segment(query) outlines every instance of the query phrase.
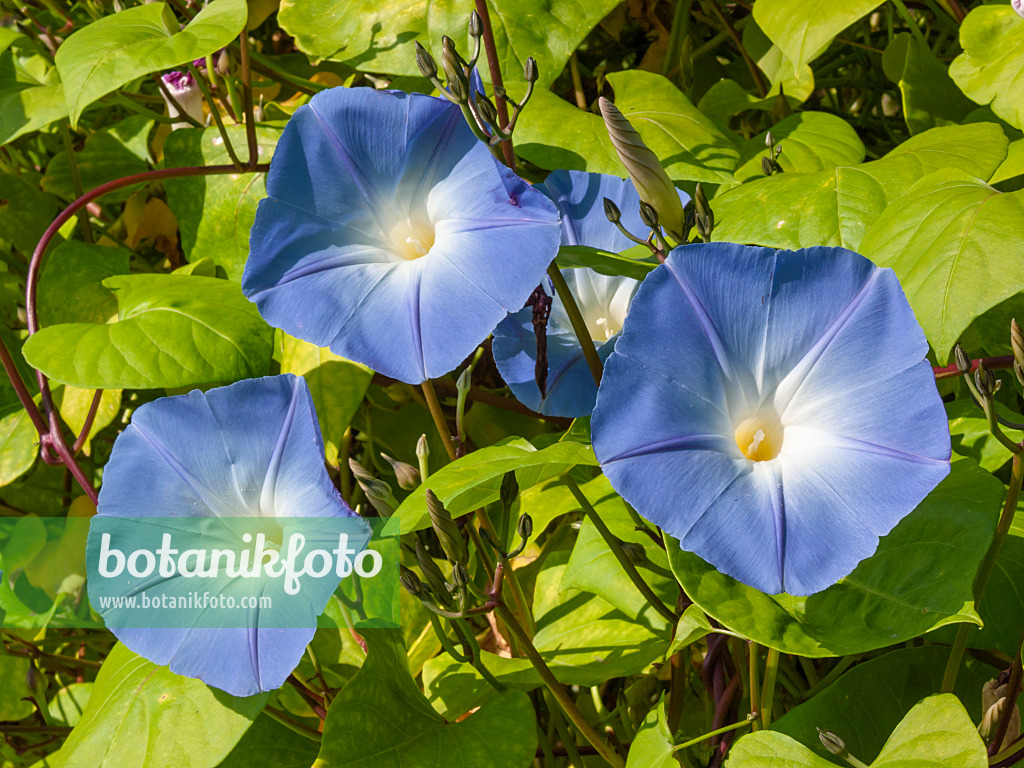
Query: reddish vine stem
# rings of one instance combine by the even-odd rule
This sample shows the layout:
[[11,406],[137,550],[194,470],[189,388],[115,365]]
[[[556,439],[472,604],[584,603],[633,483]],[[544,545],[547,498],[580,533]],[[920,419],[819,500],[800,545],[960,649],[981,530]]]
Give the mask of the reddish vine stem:
[[[979,363],[984,362],[985,366],[991,370],[1000,369],[1007,369],[1013,367],[1014,357],[1011,355],[988,358],[982,358],[971,360],[971,365],[970,372],[973,373],[977,370]],[[962,375],[955,364],[943,367],[933,367],[933,371],[936,379],[954,378]]]
[[103,393],[103,389],[97,389],[94,394],[89,410],[80,433],[71,449],[73,454],[77,455],[87,440],[97,413],[98,409]]
[[[475,0],[476,9],[482,21],[484,46],[493,88],[503,88],[503,80],[498,59],[495,41],[487,4],[487,0]],[[501,142],[502,149],[506,165],[515,172],[516,166],[516,160],[511,138]],[[499,119],[499,127],[504,130],[507,126],[509,121],[508,109],[504,99],[494,99]]]

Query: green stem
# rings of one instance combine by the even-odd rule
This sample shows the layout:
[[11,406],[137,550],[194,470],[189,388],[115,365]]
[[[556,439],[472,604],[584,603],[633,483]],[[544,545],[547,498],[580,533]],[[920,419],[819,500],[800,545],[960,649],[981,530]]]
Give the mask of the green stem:
[[428,617],[435,633],[439,640],[444,650],[455,660],[460,663],[466,663],[472,660],[463,654],[457,651],[441,625],[438,617],[433,611],[428,611]]
[[808,690],[801,696],[800,701],[806,701],[812,698],[818,693],[828,687],[840,677],[858,658],[854,656],[848,656],[842,658],[821,680]]
[[496,613],[515,636],[522,646],[527,656],[566,715],[573,723],[587,741],[612,768],[625,768],[625,761],[615,750],[593,727],[586,719],[540,655],[511,611],[503,604],[499,603],[495,608]]
[[599,386],[603,372],[603,366],[598,354],[594,343],[574,297],[556,264],[553,262],[548,268],[547,273],[568,315],[576,336],[580,344],[586,361],[595,382]]
[[[68,120],[60,120],[60,126],[63,144],[68,157],[70,174],[76,199],[84,195],[84,190],[74,150]],[[79,219],[84,240],[88,243],[94,243],[94,235],[87,209]]]
[[192,63],[188,62],[185,66],[198,85],[209,107],[227,152],[232,162],[240,172],[246,170],[234,150],[218,109],[212,97],[206,80]]
[[748,725],[752,725],[755,721],[754,717],[748,715],[748,718],[738,722],[715,730],[671,748],[673,753],[692,747],[710,738],[739,729]]
[[636,567],[623,550],[619,539],[615,537],[573,479],[566,474],[564,481],[572,494],[580,504],[627,575],[642,595],[652,606],[661,615],[669,622],[670,626],[674,626],[677,620],[675,613],[665,605],[639,573]]
[[470,649],[469,662],[496,691],[503,692],[506,688],[486,667],[483,662],[482,651],[469,623],[463,619],[454,619],[453,625],[460,636]]
[[[748,641],[748,656],[750,704],[752,710],[759,708],[761,695],[760,690],[760,683],[758,662],[760,647],[755,641]],[[760,722],[756,719],[753,724],[753,730],[760,730]]]
[[902,0],[892,0],[897,12],[909,28],[911,33],[924,48],[928,48],[928,44],[919,26]]
[[[979,568],[973,587],[974,609],[979,610],[990,577],[994,569],[1000,551],[1009,531],[1020,496],[1022,483],[1024,479],[1024,466],[1019,453],[1014,455],[1012,460],[1010,481],[1003,509],[999,519],[993,540]],[[961,662],[973,624],[963,623],[959,627],[944,674],[941,691],[948,694],[953,691]]]
[[[663,65],[662,75],[671,78],[676,60],[679,58],[682,41],[689,32],[691,11],[693,0],[677,0],[666,53]],[[724,33],[723,40],[728,37],[728,33]]]
[[328,88],[324,85],[292,74],[276,66],[271,58],[263,57],[255,52],[251,52],[251,65],[252,69],[281,83],[286,84],[299,91],[309,95],[313,95]]
[[319,732],[293,720],[282,712],[267,705],[263,711],[271,718],[298,734],[319,744],[322,738]]
[[421,385],[425,400],[434,422],[450,460],[454,461],[456,457],[456,451],[451,432],[440,406],[435,390],[431,381],[427,379]]
[[777,649],[769,648],[766,661],[766,665],[760,704],[761,727],[766,730],[770,728],[775,688],[780,658],[780,654]]

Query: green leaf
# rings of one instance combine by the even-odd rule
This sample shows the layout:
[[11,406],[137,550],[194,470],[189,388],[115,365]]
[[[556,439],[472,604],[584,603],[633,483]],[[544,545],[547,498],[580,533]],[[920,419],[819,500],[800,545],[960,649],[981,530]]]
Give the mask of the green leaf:
[[47,533],[44,520],[36,515],[27,515],[17,520],[10,528],[10,536],[3,548],[2,553],[4,565],[8,575],[28,565],[36,557],[46,544],[47,538]]
[[777,45],[798,70],[815,58],[840,32],[882,4],[882,0],[851,0],[838,5],[830,0],[761,0],[754,4],[753,18],[767,36]]
[[63,83],[72,126],[76,126],[83,111],[93,102],[144,75],[179,66],[214,52],[230,43],[242,30],[248,17],[246,0],[216,0],[207,6],[182,30],[169,6],[162,2],[146,4],[103,17],[70,36],[58,49],[55,59]]
[[961,121],[976,105],[966,98],[950,77],[947,67],[937,60],[931,50],[920,43],[908,31],[895,36],[883,55],[883,68],[888,78],[899,85],[902,95],[903,115],[911,134],[917,134],[937,126]]
[[996,185],[1011,179],[1016,179],[1024,174],[1024,139],[1018,139],[1009,143],[1006,159],[988,180],[990,184]]
[[960,622],[980,623],[972,604],[973,575],[993,538],[995,515],[1004,491],[1002,483],[967,460],[953,464],[951,474],[909,515],[881,540],[877,552],[836,585],[810,596],[766,595],[722,574],[695,555],[682,551],[676,541],[666,537],[671,568],[688,596],[705,611],[727,627],[763,645],[796,655],[819,657],[854,654],[902,642],[937,627]]
[[0,418],[0,487],[9,484],[31,469],[35,462],[38,452],[39,436],[27,412],[21,409]]
[[54,724],[74,727],[80,720],[92,691],[94,685],[91,681],[83,683],[73,683],[60,689],[49,702],[48,709],[50,717]]
[[[674,182],[734,183],[732,173],[740,159],[739,138],[722,128],[701,112],[666,78],[649,72],[629,70],[610,74],[607,79],[615,91],[615,103],[658,157]],[[625,170],[619,161],[600,117],[572,106],[552,94],[540,91],[534,94],[529,107],[530,118],[517,127],[516,151],[530,161],[546,169],[564,168],[625,176]]]
[[316,742],[299,734],[274,720],[269,715],[261,714],[226,758],[219,764],[217,768],[250,768],[257,765],[267,765],[276,768],[308,768],[316,758],[318,750]]
[[[0,172],[0,239],[8,242],[24,254],[29,255],[33,252],[39,240],[57,213],[58,204],[56,199],[40,190],[35,179],[28,175],[20,177]],[[4,115],[2,105],[0,105],[0,115]]]
[[68,114],[63,86],[56,68],[52,67],[45,57],[35,52],[28,46],[16,45],[5,50],[0,55],[0,144],[6,144],[27,133],[41,129]]
[[61,324],[44,328],[28,339],[23,349],[26,360],[54,380],[80,388],[129,389],[179,388],[265,375],[270,365],[273,333],[235,283],[206,277],[155,274],[108,277],[103,284],[114,291],[118,301],[120,321],[107,325],[84,323]]
[[[62,418],[75,435],[80,435],[93,402],[95,390],[80,389],[66,385],[53,390],[54,400]],[[103,389],[87,438],[83,444],[82,450],[85,455],[91,455],[91,441],[98,433],[111,424],[120,411],[122,393],[121,389]]]
[[[949,651],[948,647],[931,645],[896,650],[858,664],[845,673],[834,683],[803,704],[798,705],[772,724],[772,728],[790,736],[823,757],[830,758],[830,754],[819,741],[817,728],[829,730],[842,736],[852,754],[865,761],[871,761],[878,755],[892,731],[917,702],[940,689]],[[997,673],[990,667],[967,656],[953,692],[968,706],[968,713],[975,722],[980,722],[982,705],[981,692],[983,685]]]
[[27,717],[35,711],[35,706],[22,698],[31,696],[26,683],[26,679],[31,663],[29,658],[11,655],[0,649],[0,719],[7,721],[16,721]]
[[698,605],[689,605],[679,619],[671,645],[667,655],[672,655],[715,631],[703,610]]
[[861,252],[880,266],[893,268],[939,361],[945,361],[958,338],[978,315],[1024,289],[1019,273],[1019,255],[1024,246],[1024,192],[1001,193],[978,179],[937,175],[920,181],[905,198],[886,209],[861,243]]
[[[538,90],[547,89],[558,77],[571,55],[591,30],[618,5],[618,0],[593,0],[584,4],[573,0],[487,0],[500,68],[506,80],[522,80],[524,67],[528,57],[532,56],[538,64]],[[427,5],[427,21],[432,49],[440,63],[441,37],[447,35],[453,38],[468,58],[469,40],[467,32],[468,8],[462,0],[432,0]]]
[[402,534],[431,526],[426,506],[425,490],[430,489],[438,496],[452,515],[457,517],[498,499],[502,479],[507,472],[515,470],[520,487],[525,489],[577,465],[597,466],[592,447],[572,442],[559,442],[539,450],[526,441],[518,438],[505,444],[485,447],[456,460],[432,475],[419,489],[412,491],[395,512],[393,519],[399,520]]
[[135,654],[119,643],[111,651],[98,674],[85,711],[58,753],[51,756],[53,768],[96,768],[103,766],[138,764],[140,755],[174,755],[174,763],[192,768],[213,768],[226,756],[252,724],[265,705],[270,694],[239,698],[209,687],[199,680],[182,677]]
[[971,10],[960,27],[960,42],[964,51],[953,61],[949,71],[952,78],[964,93],[978,104],[990,104],[995,114],[1017,128],[1024,128],[1024,30],[1020,18],[1009,5],[982,5]]
[[[871,764],[871,768],[909,768],[913,766],[933,766],[937,768],[985,768],[988,764],[987,752],[982,740],[959,700],[951,694],[941,694],[924,700],[913,708],[894,730],[878,758]],[[774,731],[760,731],[743,736],[730,750],[727,768],[830,768],[835,764],[815,754],[788,736]]]
[[311,391],[325,444],[327,462],[337,466],[340,442],[367,390],[374,373],[364,365],[350,361],[333,353],[329,350],[292,337],[279,331],[276,340],[278,357],[282,373],[291,373],[304,376]]
[[[990,472],[994,472],[1004,465],[1012,456],[1009,452],[994,436],[989,428],[987,419],[982,409],[968,398],[958,398],[946,405],[953,446],[954,455],[970,457],[984,469]],[[1014,416],[997,401],[997,412],[1012,420]]]
[[[225,270],[229,279],[240,282],[249,252],[249,232],[254,221],[258,201],[266,196],[264,173],[220,174],[212,176],[171,178],[164,181],[168,204],[177,219],[180,228],[183,252],[190,263],[206,258]],[[165,143],[165,159],[169,166],[198,166],[230,163],[225,146],[216,127],[204,131],[182,130],[172,132]],[[282,129],[278,127],[257,126],[257,135],[260,162],[270,162]],[[244,155],[247,146],[244,126],[228,126],[227,131],[233,146]]]
[[[592,269],[601,274],[612,276],[624,276],[641,281],[658,265],[591,247],[578,245],[576,246],[560,246],[556,260],[560,268],[570,268],[579,267]],[[650,253],[648,249],[644,248],[645,252]]]
[[[428,4],[422,0],[282,0],[277,19],[282,29],[294,36],[298,47],[315,58],[336,60],[357,69],[400,75],[419,75],[412,43],[417,37],[426,37]],[[445,32],[457,39],[462,30],[460,26]]]
[[901,199],[925,175],[946,168],[984,176],[993,173],[1005,158],[1007,139],[997,124],[977,123],[968,125],[936,128],[911,138],[880,160],[812,174],[785,173],[753,181],[721,194],[712,202],[717,222],[713,237],[718,241],[748,243],[788,249],[816,246],[842,246],[858,251],[863,237],[888,205]]
[[508,690],[498,694],[469,717],[457,723],[448,723],[433,710],[409,673],[405,652],[398,632],[376,631],[365,634],[369,653],[362,667],[331,704],[323,730],[323,745],[313,768],[415,766],[419,768],[444,768],[455,758],[460,768],[520,768],[531,762],[537,746],[535,714],[531,700],[522,691]]
[[681,765],[674,756],[673,736],[667,724],[664,704],[660,704],[650,711],[635,736],[628,753],[626,768],[677,768]]
[[[125,119],[104,130],[89,134],[81,151],[75,152],[75,159],[81,179],[83,190],[87,192],[115,179],[143,172],[149,169],[148,136],[154,124],[153,120],[140,114]],[[42,181],[42,187],[44,191],[67,200],[73,200],[78,196],[75,192],[71,176],[69,159],[65,151],[52,157]],[[108,192],[103,199],[113,202],[127,199],[133,193],[131,188]]]
[[112,291],[102,284],[109,277],[128,274],[131,254],[127,249],[90,244],[79,240],[68,240],[53,248],[48,254],[43,266],[37,294],[39,318],[42,327],[64,323],[103,323],[117,316],[117,300]]
[[771,86],[764,101],[766,109],[771,110],[779,94],[783,92],[791,106],[798,105],[806,100],[814,90],[814,76],[810,67],[806,64],[798,68],[764,32],[752,16],[744,28],[742,38],[743,45],[763,73],[768,76]]
[[[581,526],[563,577],[562,589],[587,591],[597,595],[628,616],[638,618],[645,614],[656,627],[664,621],[636,587],[607,545],[588,515]],[[678,586],[669,569],[666,553],[645,534],[637,530],[624,502],[612,488],[606,477],[602,475],[579,488],[617,539],[644,547],[645,557],[637,567],[639,573],[663,602],[673,606],[678,594]]]
[[[843,119],[825,112],[798,112],[773,125],[770,130],[775,142],[784,149],[777,160],[785,172],[809,173],[862,163],[865,157],[865,148],[853,127]],[[760,159],[768,156],[769,150],[766,144],[767,130],[747,141],[743,147],[741,159],[743,164],[736,171],[736,180],[743,181],[763,175]]]

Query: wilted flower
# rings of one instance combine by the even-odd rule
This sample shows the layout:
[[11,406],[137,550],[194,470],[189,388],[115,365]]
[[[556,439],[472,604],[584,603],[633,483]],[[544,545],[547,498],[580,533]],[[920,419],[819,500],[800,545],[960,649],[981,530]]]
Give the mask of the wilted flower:
[[[343,526],[359,535],[349,542],[358,553],[370,536],[366,524],[355,518],[333,486],[324,464],[324,448],[309,389],[301,377],[283,375],[234,383],[230,386],[164,398],[142,405],[117,440],[105,472],[89,542],[90,556],[97,550],[97,527],[122,525],[121,531],[140,527],[228,540],[254,518],[278,544],[291,539],[290,531],[305,531],[310,546],[317,540],[330,548],[329,530]],[[317,618],[341,580],[331,572],[312,583],[304,582],[298,594],[286,593],[277,579],[227,576],[232,561],[214,587],[200,587],[194,575],[154,573],[113,582],[89,577],[91,604],[103,613],[109,629],[131,650],[182,675],[195,678],[236,695],[249,695],[280,687],[299,662],[314,633]],[[184,598],[189,592],[272,597],[272,604],[241,613],[246,624],[232,623],[239,614],[224,619],[204,602],[187,612],[128,610],[103,611],[102,605],[111,588],[121,588],[123,596],[164,595]],[[329,534],[314,540],[309,531]]]
[[[203,120],[203,93],[190,72],[173,71],[161,76],[163,82],[174,100],[169,100],[161,89],[161,94],[166,102],[169,116],[173,118],[180,117],[183,113],[188,115],[201,124]],[[172,124],[171,129],[190,127],[190,123],[186,121],[180,121]],[[179,105],[183,111],[178,110]]]
[[275,152],[267,183],[269,197],[260,203],[250,238],[251,253],[243,276],[243,289],[270,324],[399,380],[415,384],[451,371],[486,338],[507,312],[520,309],[558,251],[557,211],[547,199],[498,163],[473,135],[458,108],[441,98],[362,88],[337,88],[319,93],[289,121]]
[[[494,331],[493,353],[500,372],[516,398],[532,409],[544,415],[574,417],[589,415],[593,409],[597,388],[562,303],[549,286],[553,299],[547,329],[547,368],[546,391],[543,396],[536,381],[537,340],[530,307],[511,314]],[[610,200],[619,211],[622,225],[633,234],[646,234],[639,212],[640,199],[634,186],[627,180],[608,175],[571,171],[555,171],[537,188],[553,200],[561,216],[561,245],[583,245],[618,253],[634,246],[606,216],[604,199]],[[611,353],[638,282],[632,278],[606,276],[589,269],[565,269],[563,275],[580,308],[602,361]],[[688,198],[685,193],[677,192],[683,204]]]
[[644,282],[633,302],[622,335],[606,366],[592,422],[594,449],[612,485],[642,514],[726,574],[767,593],[811,594],[832,585],[875,551],[879,537],[890,531],[949,471],[950,439],[944,410],[925,356],[929,348],[893,272],[841,248],[813,248],[792,252],[725,244],[680,246]]

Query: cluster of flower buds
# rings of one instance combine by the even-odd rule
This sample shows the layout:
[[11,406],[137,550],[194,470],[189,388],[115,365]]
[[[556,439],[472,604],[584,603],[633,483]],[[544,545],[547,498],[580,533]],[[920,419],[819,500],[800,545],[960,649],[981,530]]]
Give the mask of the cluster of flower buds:
[[761,158],[761,164],[762,170],[766,176],[770,176],[776,173],[781,173],[783,170],[781,166],[777,161],[782,152],[782,148],[781,144],[776,144],[772,134],[770,131],[766,133],[765,144],[769,151],[767,156]]
[[442,83],[439,76],[437,62],[426,48],[416,41],[416,62],[421,74],[432,82],[442,96],[460,107],[475,135],[493,149],[501,142],[510,140],[519,116],[532,95],[538,76],[537,62],[530,56],[524,65],[524,79],[528,85],[524,97],[518,102],[510,98],[504,88],[498,87],[494,88],[494,99],[513,111],[505,125],[498,107],[482,90],[483,85],[476,71],[484,29],[482,20],[477,11],[472,11],[469,23],[469,33],[474,42],[473,56],[467,61],[459,53],[453,40],[447,36],[442,37],[441,69],[444,73],[446,82]]
[[357,460],[349,458],[349,466],[355,479],[365,495],[368,502],[381,516],[388,517],[392,515],[398,504],[391,487],[388,483],[376,477]]

